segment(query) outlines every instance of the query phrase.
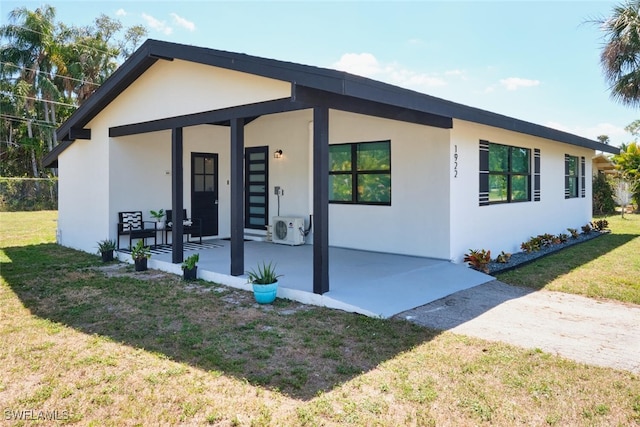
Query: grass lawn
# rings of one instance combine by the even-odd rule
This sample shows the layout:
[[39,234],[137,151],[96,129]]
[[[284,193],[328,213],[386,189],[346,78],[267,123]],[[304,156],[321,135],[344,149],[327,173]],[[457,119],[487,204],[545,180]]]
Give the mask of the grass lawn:
[[279,300],[272,306],[257,306],[249,293],[201,281],[187,284],[176,276],[156,271],[135,273],[131,266],[114,263],[103,265],[97,256],[57,246],[54,241],[56,211],[23,213],[0,213],[0,404],[3,419],[13,425],[32,425],[32,418],[57,418],[59,424],[107,426],[134,425],[312,426],[319,425],[458,425],[640,425],[640,377],[627,372],[584,365],[545,353],[422,328],[401,320],[382,320]]
[[506,283],[534,288],[551,290],[584,295],[595,298],[604,298],[633,303],[640,304],[640,214],[627,214],[624,219],[619,215],[604,218],[609,222],[611,233],[555,253],[523,267],[497,275],[498,279]]

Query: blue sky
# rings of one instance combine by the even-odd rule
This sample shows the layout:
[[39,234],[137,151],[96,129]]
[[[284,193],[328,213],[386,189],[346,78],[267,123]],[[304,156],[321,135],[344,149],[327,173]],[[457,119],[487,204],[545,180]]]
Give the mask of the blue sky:
[[[125,26],[143,23],[149,30],[149,37],[164,40],[343,70],[461,103],[574,133],[594,139],[601,134],[609,135],[614,146],[632,140],[623,128],[640,116],[640,110],[623,106],[611,100],[599,63],[599,53],[604,40],[599,26],[588,21],[609,15],[616,2],[548,1],[413,1],[409,2],[387,1],[255,1],[85,1],[48,1],[56,8],[58,20],[67,24],[86,25],[101,13],[120,19]],[[43,2],[3,0],[0,11],[2,24],[6,23],[9,10],[22,6],[33,9]]]

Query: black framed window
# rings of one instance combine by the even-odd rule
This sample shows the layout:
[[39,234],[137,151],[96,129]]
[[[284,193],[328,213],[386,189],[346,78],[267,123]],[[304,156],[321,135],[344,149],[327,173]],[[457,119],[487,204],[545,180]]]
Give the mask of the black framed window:
[[531,149],[492,143],[484,141],[484,151],[481,145],[481,156],[486,157],[485,163],[486,171],[481,170],[481,186],[483,176],[486,181],[486,189],[482,204],[506,203],[531,201]]
[[391,205],[391,176],[390,141],[382,141],[339,144],[333,144],[329,146],[329,202],[334,203],[382,205]]
[[578,186],[579,168],[578,157],[565,154],[565,199],[578,197]]

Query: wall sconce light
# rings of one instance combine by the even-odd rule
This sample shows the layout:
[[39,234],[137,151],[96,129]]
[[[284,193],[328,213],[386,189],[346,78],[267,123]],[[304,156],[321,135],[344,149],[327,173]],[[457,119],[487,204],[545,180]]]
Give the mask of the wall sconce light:
[[274,151],[274,158],[278,159],[282,158],[283,152],[281,149]]

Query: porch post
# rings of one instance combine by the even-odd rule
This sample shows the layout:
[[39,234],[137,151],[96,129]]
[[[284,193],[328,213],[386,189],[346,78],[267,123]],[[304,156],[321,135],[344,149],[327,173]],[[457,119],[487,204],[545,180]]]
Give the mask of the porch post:
[[183,128],[172,128],[171,152],[172,172],[172,202],[171,207],[173,214],[172,218],[173,222],[172,229],[172,263],[181,263],[183,260],[183,224],[182,220],[183,202]]
[[322,294],[329,291],[329,278],[328,229],[328,198],[329,190],[328,186],[329,178],[328,164],[329,158],[329,143],[328,138],[329,120],[327,107],[314,107],[313,114],[313,205],[314,223],[313,256],[313,293]]
[[231,227],[231,251],[230,255],[231,261],[230,271],[232,276],[239,276],[244,274],[244,183],[243,175],[244,153],[244,119],[231,119],[231,164],[230,185],[231,219],[230,223]]

